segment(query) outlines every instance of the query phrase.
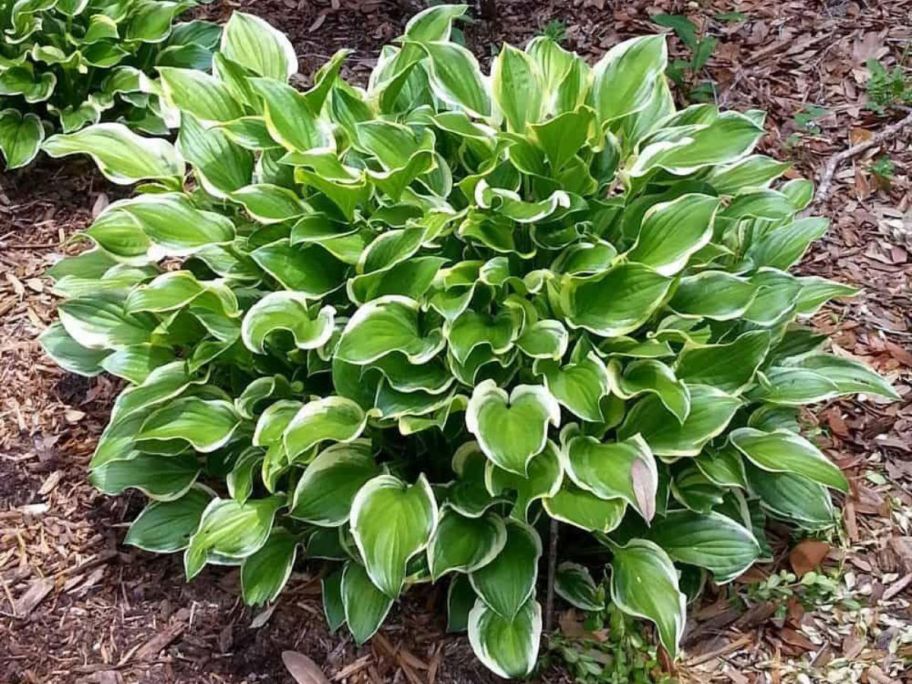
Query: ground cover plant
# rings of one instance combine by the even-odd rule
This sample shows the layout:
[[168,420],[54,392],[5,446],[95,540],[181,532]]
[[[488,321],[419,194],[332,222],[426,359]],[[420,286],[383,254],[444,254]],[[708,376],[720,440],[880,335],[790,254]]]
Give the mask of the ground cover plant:
[[61,319],[42,336],[45,349],[65,368],[88,376],[108,372],[127,381],[91,464],[91,480],[108,494],[138,488],[152,499],[128,532],[127,542],[155,552],[182,552],[190,579],[208,563],[240,566],[244,599],[254,604],[273,600],[285,584],[299,552],[330,564],[323,582],[327,620],[363,642],[375,632],[402,591],[414,583],[446,581],[450,628],[466,630],[477,656],[498,675],[522,676],[534,667],[543,623],[538,573],[544,538],[559,526],[557,593],[585,611],[620,611],[653,622],[658,640],[674,657],[679,649],[687,600],[705,581],[728,582],[769,553],[763,530],[767,515],[816,531],[836,521],[829,491],[848,488],[841,471],[799,432],[798,406],[853,392],[895,397],[890,387],[860,363],[820,351],[827,340],[798,323],[831,298],[855,293],[845,285],[786,272],[827,228],[823,219],[797,216],[812,199],[810,182],[780,179],[788,166],[752,151],[763,132],[761,112],[721,112],[707,103],[676,111],[667,86],[665,41],[658,35],[615,46],[593,67],[542,36],[522,50],[505,45],[486,76],[470,53],[448,39],[463,6],[439,6],[413,18],[400,41],[384,50],[365,91],[338,77],[344,52],[334,56],[302,94],[286,83],[298,67],[285,36],[260,20],[237,12],[227,24],[211,75],[184,69],[161,69],[163,93],[182,118],[175,145],[107,123],[48,139],[44,148],[54,156],[89,153],[115,183],[143,182],[141,195],[108,206],[85,235],[93,247],[53,268]]
[[47,128],[71,132],[104,119],[122,119],[138,129],[154,133],[167,133],[170,115],[161,108],[153,68],[159,66],[209,69],[212,51],[219,39],[219,26],[205,21],[175,22],[180,14],[197,4],[194,0],[1,0],[0,7],[0,150],[8,169],[26,166],[37,154]]

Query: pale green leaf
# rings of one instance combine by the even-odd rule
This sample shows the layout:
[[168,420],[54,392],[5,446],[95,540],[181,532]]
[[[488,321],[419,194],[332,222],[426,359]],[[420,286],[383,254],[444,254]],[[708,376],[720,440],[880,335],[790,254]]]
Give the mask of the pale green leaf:
[[500,677],[507,678],[523,678],[531,672],[537,661],[542,626],[541,605],[533,598],[529,598],[522,608],[513,618],[508,620],[489,608],[479,599],[469,614],[468,623],[469,638],[473,651],[482,663]]
[[560,420],[560,409],[554,397],[542,386],[524,385],[515,386],[509,395],[491,380],[487,380],[475,387],[466,411],[466,427],[476,438],[484,454],[494,463],[505,470],[525,476],[527,472],[529,461],[546,447],[548,423],[558,427]]
[[542,553],[541,541],[536,531],[530,525],[509,519],[506,523],[506,541],[494,559],[470,574],[470,580],[474,589],[482,601],[492,610],[505,619],[510,620],[514,618],[533,595],[538,572],[538,561]]
[[372,582],[390,599],[398,596],[405,580],[407,562],[414,556],[426,548],[437,526],[438,512],[434,494],[423,474],[414,485],[408,485],[392,475],[379,475],[366,483],[356,495],[351,508],[351,531]]
[[611,584],[611,596],[614,603],[620,610],[632,616],[648,619],[656,625],[661,643],[674,659],[677,655],[684,629],[686,605],[686,598],[679,589],[677,573],[671,561],[663,550],[653,542],[641,539],[634,539],[625,546],[613,548]]
[[182,178],[185,172],[184,161],[171,144],[163,139],[145,138],[134,133],[122,123],[102,123],[90,126],[74,133],[54,135],[45,141],[42,149],[52,157],[61,157],[73,154],[87,154],[92,157],[103,174],[114,183],[125,185],[147,180]]

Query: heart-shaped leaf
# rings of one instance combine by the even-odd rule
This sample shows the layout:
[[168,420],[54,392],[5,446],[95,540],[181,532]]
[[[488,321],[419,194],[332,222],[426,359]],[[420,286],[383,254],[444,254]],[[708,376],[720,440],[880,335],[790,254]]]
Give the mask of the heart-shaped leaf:
[[372,583],[391,599],[398,596],[404,583],[407,563],[414,556],[426,548],[438,524],[437,502],[423,474],[414,485],[408,485],[392,475],[379,475],[366,483],[357,493],[351,507],[351,531]]
[[476,387],[469,402],[466,413],[466,427],[477,438],[480,448],[491,461],[505,470],[525,476],[531,459],[545,448],[549,422],[557,428],[560,420],[560,409],[555,399],[543,386],[517,385],[509,395],[491,380],[486,380]]

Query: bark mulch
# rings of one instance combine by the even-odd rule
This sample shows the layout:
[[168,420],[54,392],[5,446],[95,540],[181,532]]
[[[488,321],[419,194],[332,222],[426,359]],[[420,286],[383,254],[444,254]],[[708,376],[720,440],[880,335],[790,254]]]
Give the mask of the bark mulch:
[[[333,682],[455,682],[469,684],[496,681],[476,663],[464,638],[444,635],[443,594],[429,589],[407,597],[373,641],[358,650],[347,635],[326,632],[314,569],[301,567],[273,608],[252,612],[239,601],[237,572],[212,568],[187,585],[178,557],[154,556],[120,545],[127,525],[142,504],[139,496],[104,497],[88,486],[84,470],[119,387],[109,378],[86,380],[62,372],[43,356],[35,338],[54,318],[55,301],[42,274],[62,254],[81,249],[68,238],[91,223],[92,215],[121,194],[85,163],[45,161],[23,172],[0,175],[0,596],[0,682],[220,682],[289,681],[279,654],[288,649],[311,656]],[[850,476],[853,488],[844,503],[844,532],[827,540],[797,544],[785,529],[775,529],[777,562],[757,568],[731,586],[712,589],[693,607],[679,679],[698,682],[907,682],[912,655],[912,224],[912,129],[844,164],[836,173],[831,196],[818,211],[832,219],[831,229],[804,260],[799,270],[863,286],[860,297],[825,308],[812,323],[832,335],[835,352],[868,361],[892,381],[904,400],[893,404],[854,399],[827,403],[806,414],[816,439]],[[817,178],[828,158],[906,115],[901,111],[877,115],[865,108],[866,59],[873,57],[893,66],[912,45],[912,1],[707,2],[572,0],[541,2],[496,0],[496,15],[465,27],[467,42],[483,60],[502,39],[521,45],[553,20],[564,22],[567,46],[595,59],[620,38],[657,30],[648,18],[658,12],[685,14],[720,43],[700,80],[713,80],[715,100],[728,107],[769,111],[764,151],[795,162],[795,175]],[[381,44],[398,35],[417,2],[382,0],[244,0],[211,4],[203,11],[212,18],[225,18],[234,8],[257,13],[290,34],[300,58],[304,79],[337,49],[352,48],[348,75],[364,81]],[[820,558],[833,583],[824,590],[787,581],[788,591],[772,591],[769,577],[785,570],[801,576]],[[892,159],[896,173],[888,188],[869,169],[884,154]],[[578,631],[575,614],[566,611],[559,622],[566,638]],[[550,669],[539,680],[551,683],[571,681],[565,673]],[[805,126],[807,111],[821,115]]]

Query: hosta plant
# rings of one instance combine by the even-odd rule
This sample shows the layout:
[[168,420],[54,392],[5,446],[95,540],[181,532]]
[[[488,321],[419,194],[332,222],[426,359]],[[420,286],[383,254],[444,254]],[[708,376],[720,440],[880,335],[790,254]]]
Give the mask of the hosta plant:
[[141,130],[156,133],[167,131],[168,115],[159,105],[155,66],[209,69],[212,51],[219,40],[219,26],[205,21],[175,22],[178,15],[198,3],[192,0],[0,0],[0,152],[8,169],[24,166],[36,156],[47,129],[71,132],[104,119],[120,119]]
[[359,643],[371,638],[404,590],[415,584],[445,582],[449,628],[466,630],[477,656],[499,676],[523,676],[534,667],[542,626],[540,560],[550,527],[559,528],[557,594],[587,611],[614,608],[654,623],[657,637],[673,657],[679,650],[687,600],[707,578],[726,583],[771,554],[763,532],[768,516],[814,531],[835,523],[830,490],[846,491],[846,477],[799,429],[798,407],[850,393],[895,396],[883,379],[851,359],[821,351],[826,339],[800,323],[830,299],[856,292],[836,282],[787,272],[828,223],[796,216],[812,199],[807,180],[779,181],[788,166],[752,151],[763,133],[761,112],[722,112],[706,103],[676,111],[665,80],[666,46],[661,35],[632,39],[614,47],[594,66],[543,37],[520,49],[505,45],[485,75],[470,52],[449,38],[462,6],[438,6],[411,19],[402,38],[384,49],[365,89],[342,80],[338,53],[301,93],[286,82],[297,69],[287,38],[249,15],[233,15],[210,74],[181,69],[162,70],[163,91],[182,118],[176,145],[103,124],[48,140],[51,154],[88,153],[116,183],[144,182],[142,195],[110,205],[84,234],[92,248],[53,267],[61,319],[42,336],[45,348],[66,369],[89,376],[107,371],[126,382],[90,465],[92,481],[107,494],[137,488],[151,499],[127,534],[127,543],[155,552],[182,552],[188,579],[210,564],[240,566],[243,596],[252,605],[276,599],[298,559],[329,561],[323,580],[326,616],[333,630],[345,624]]

